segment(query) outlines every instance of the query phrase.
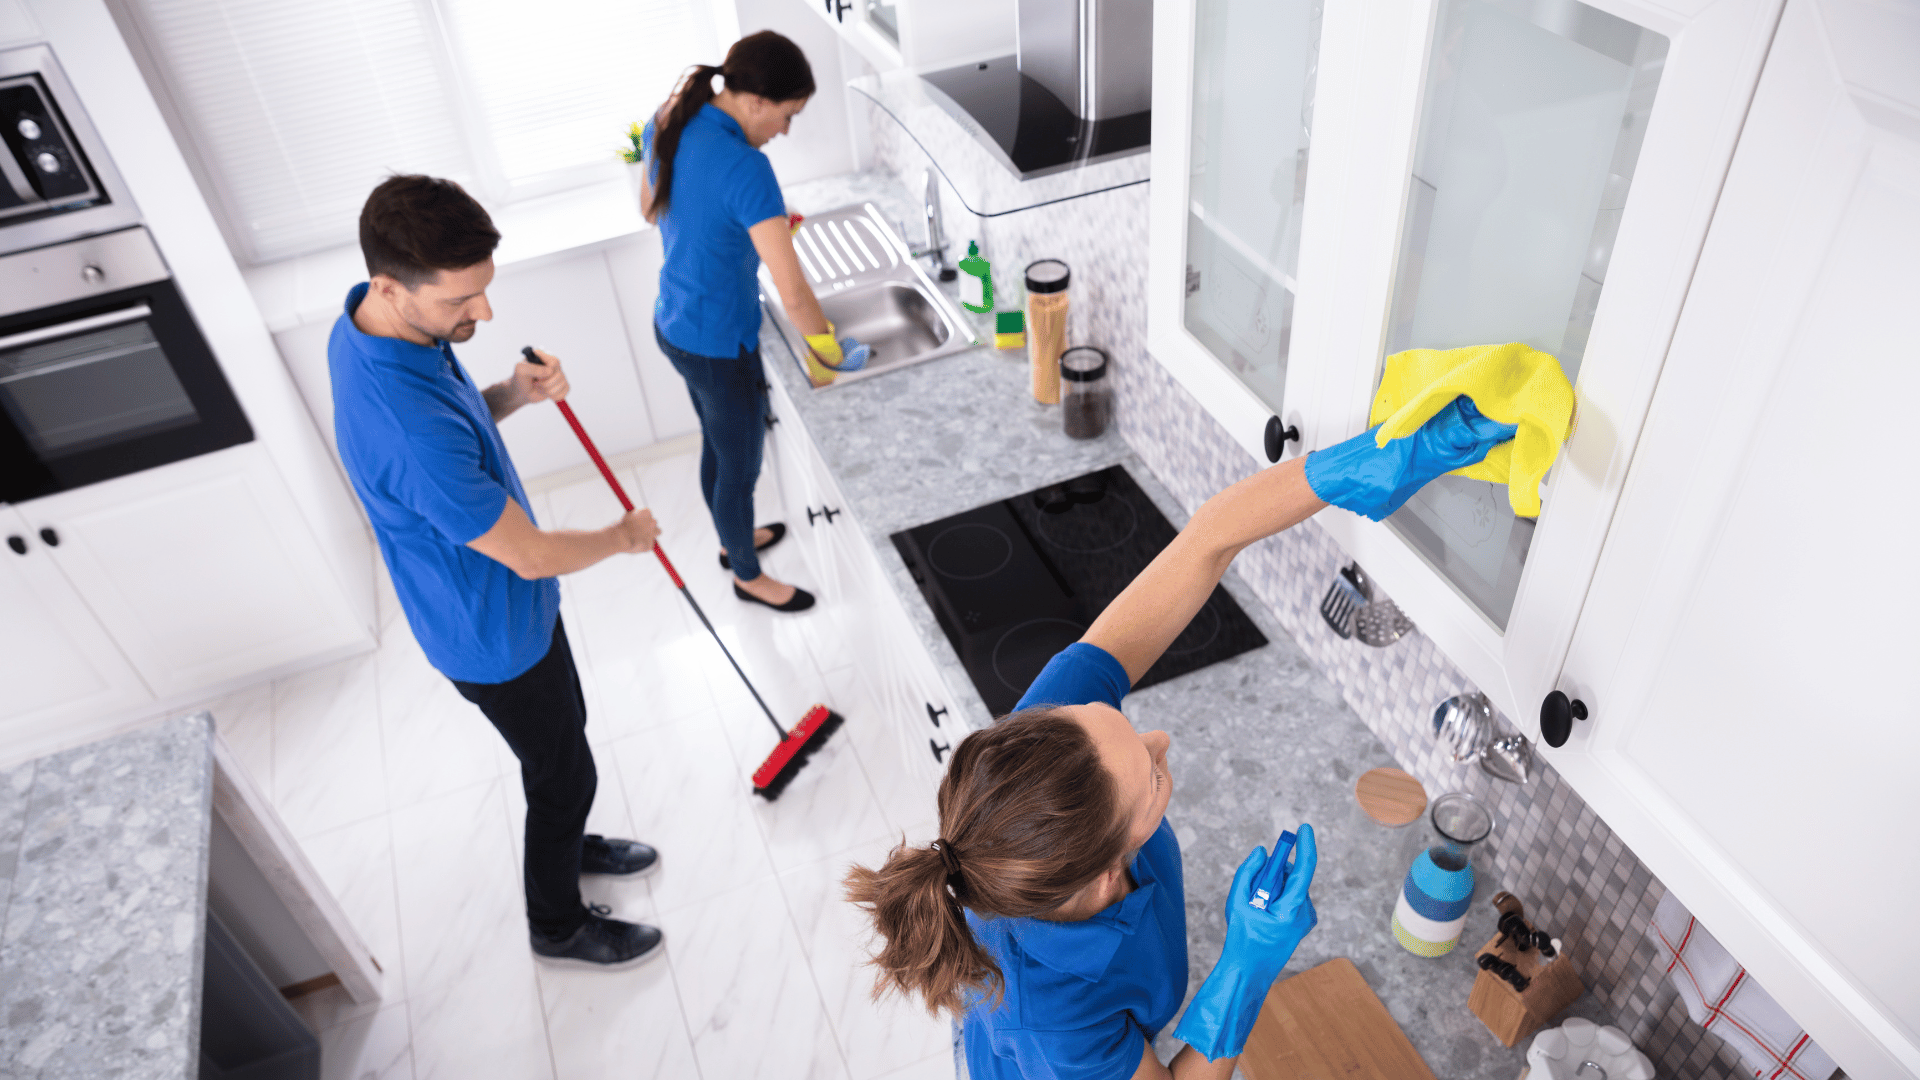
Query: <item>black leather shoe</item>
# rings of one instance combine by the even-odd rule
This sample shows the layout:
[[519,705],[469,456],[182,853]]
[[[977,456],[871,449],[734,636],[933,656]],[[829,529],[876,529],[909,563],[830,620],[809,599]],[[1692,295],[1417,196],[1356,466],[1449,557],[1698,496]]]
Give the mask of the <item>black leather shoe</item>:
[[787,602],[777,605],[768,602],[752,595],[735,583],[732,588],[737,599],[758,604],[783,612],[797,612],[806,610],[814,606],[816,601],[814,596],[803,589],[796,587],[794,593]]
[[[768,529],[771,535],[769,540],[764,543],[754,545],[756,551],[765,551],[776,545],[785,537],[787,530],[783,522],[776,522],[761,527]],[[728,554],[723,552],[718,555],[719,564],[722,569],[731,569],[731,562]]]
[[574,933],[563,939],[552,939],[536,931],[530,931],[531,948],[540,960],[551,965],[608,971],[636,966],[662,954],[663,934],[658,928],[608,918],[611,909],[603,904],[588,905],[586,921]]
[[657,851],[648,845],[636,841],[606,838],[595,834],[587,834],[583,838],[581,873],[600,875],[645,875],[657,869],[659,864]]

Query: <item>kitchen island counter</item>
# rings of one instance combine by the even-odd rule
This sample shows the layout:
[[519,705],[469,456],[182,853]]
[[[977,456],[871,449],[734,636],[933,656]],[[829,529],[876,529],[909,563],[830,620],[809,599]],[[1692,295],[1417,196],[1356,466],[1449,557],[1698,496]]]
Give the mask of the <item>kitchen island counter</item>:
[[[1486,900],[1502,886],[1483,868],[1461,947],[1439,959],[1416,958],[1394,942],[1388,923],[1408,865],[1433,835],[1425,820],[1398,830],[1375,825],[1355,804],[1352,784],[1367,769],[1395,764],[1391,754],[1281,626],[1271,610],[1230,571],[1224,585],[1270,641],[1267,646],[1129,695],[1124,708],[1138,729],[1167,729],[1174,791],[1169,813],[1184,855],[1192,987],[1211,969],[1225,936],[1221,902],[1237,864],[1254,845],[1270,845],[1281,830],[1311,821],[1320,842],[1320,862],[1312,895],[1320,920],[1287,969],[1292,974],[1338,956],[1350,957],[1439,1077],[1513,1077],[1524,1067],[1524,1047],[1503,1048],[1467,1008],[1475,947],[1494,934],[1495,914]],[[1025,351],[1000,353],[989,345],[821,391],[812,391],[769,319],[762,329],[762,354],[771,377],[781,382],[949,690],[956,707],[978,728],[990,715],[888,537],[897,531],[1115,464],[1123,465],[1172,523],[1182,526],[1189,516],[1112,428],[1099,439],[1075,440],[1063,435],[1059,407],[1037,405],[1030,399]],[[796,185],[786,191],[790,208],[806,214],[870,200],[894,223],[921,221],[918,202],[888,176],[857,174]],[[1572,1011],[1605,1023],[1588,995]],[[972,318],[977,340],[991,340],[985,316]],[[1151,362],[1119,349],[1115,364]],[[948,236],[964,244],[964,225],[948,222]],[[996,266],[1003,283],[1019,270]],[[1434,686],[1435,701],[1453,691]]]
[[133,1077],[168,1080],[196,1075],[213,779],[212,721],[201,713],[167,721],[0,770],[0,926],[0,1058],[9,1076],[48,1078]]

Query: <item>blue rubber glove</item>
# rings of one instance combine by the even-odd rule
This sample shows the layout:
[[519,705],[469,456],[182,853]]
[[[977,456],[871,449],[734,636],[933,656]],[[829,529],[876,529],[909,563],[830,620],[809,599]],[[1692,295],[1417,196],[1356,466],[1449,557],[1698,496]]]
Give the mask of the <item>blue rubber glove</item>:
[[1376,447],[1374,428],[1306,457],[1305,479],[1318,498],[1378,522],[1394,512],[1419,489],[1440,475],[1481,462],[1495,445],[1513,439],[1518,427],[1486,419],[1468,397],[1462,394],[1410,435]]
[[1188,1007],[1174,1033],[1211,1061],[1241,1053],[1269,990],[1299,944],[1318,921],[1308,894],[1317,862],[1317,850],[1312,827],[1303,823],[1298,832],[1293,864],[1279,897],[1264,910],[1251,905],[1253,882],[1269,858],[1264,847],[1255,848],[1237,870],[1227,902],[1227,937],[1221,956]]

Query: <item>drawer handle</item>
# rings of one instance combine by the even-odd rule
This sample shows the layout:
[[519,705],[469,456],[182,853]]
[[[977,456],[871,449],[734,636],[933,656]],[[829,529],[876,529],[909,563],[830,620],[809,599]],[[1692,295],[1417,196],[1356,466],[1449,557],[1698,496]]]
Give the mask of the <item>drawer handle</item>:
[[1570,736],[1573,720],[1585,721],[1588,717],[1588,709],[1582,701],[1568,698],[1563,692],[1556,690],[1547,695],[1543,702],[1540,713],[1540,726],[1542,737],[1548,745],[1556,748],[1565,744]]
[[931,703],[924,703],[931,722],[936,727],[940,726],[940,717],[948,714],[949,710],[945,708],[936,709]]
[[7,539],[7,545],[18,555],[24,556],[28,552],[28,547],[24,538],[18,535],[9,535]]
[[808,524],[813,525],[817,518],[823,518],[828,524],[832,523],[835,517],[842,513],[841,509],[823,507],[818,511],[810,507],[807,508]]
[[767,413],[764,418],[765,428],[770,431],[780,422],[778,417],[771,413]]
[[1269,463],[1278,463],[1284,451],[1284,444],[1288,441],[1300,441],[1298,425],[1288,425],[1283,428],[1281,419],[1277,416],[1272,416],[1267,423],[1264,434],[1264,447]]
[[836,22],[843,22],[845,13],[852,9],[852,4],[843,0],[839,0],[834,4],[835,12]]
[[947,752],[951,750],[951,744],[943,746],[934,739],[929,738],[929,744],[937,763],[944,763],[943,755]]
[[39,529],[39,536],[49,547],[57,547],[60,543],[60,539],[55,530],[50,527]]

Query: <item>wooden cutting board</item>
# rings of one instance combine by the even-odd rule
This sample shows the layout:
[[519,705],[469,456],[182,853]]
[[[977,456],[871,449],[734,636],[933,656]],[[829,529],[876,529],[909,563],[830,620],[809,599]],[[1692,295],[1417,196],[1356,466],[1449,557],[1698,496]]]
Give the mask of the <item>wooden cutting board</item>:
[[1342,956],[1273,985],[1239,1060],[1239,1069],[1251,1080],[1436,1080],[1434,1076],[1351,961]]

